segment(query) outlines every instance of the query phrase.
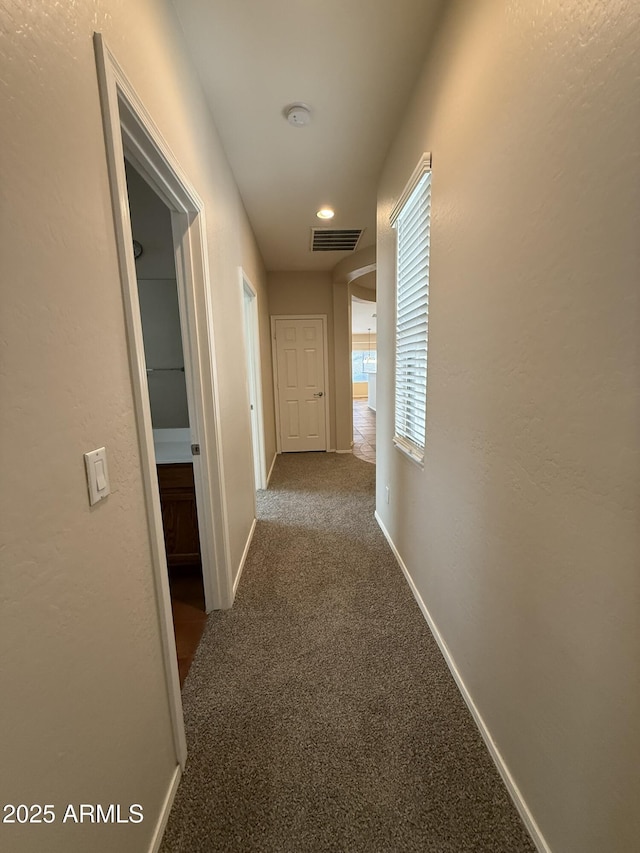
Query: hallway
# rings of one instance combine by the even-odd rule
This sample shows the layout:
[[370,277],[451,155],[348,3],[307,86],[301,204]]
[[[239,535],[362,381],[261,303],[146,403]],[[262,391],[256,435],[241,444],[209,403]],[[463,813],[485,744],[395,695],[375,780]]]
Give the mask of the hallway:
[[[633,853],[640,837],[640,286],[640,3],[539,0],[365,0],[278,4],[231,0],[61,0],[0,2],[3,119],[0,350],[0,641],[4,695],[1,751],[6,805],[53,804],[58,819],[50,825],[0,824],[0,850],[15,853],[158,853],[182,772],[186,768],[164,851],[232,850],[510,853],[530,848],[499,775],[540,852]],[[202,617],[202,595],[175,605],[176,647],[153,430],[188,429],[181,463],[192,466],[208,617]],[[281,458],[280,387],[273,343],[277,318],[306,319],[304,375],[289,349],[287,385],[313,387],[311,406],[285,401],[293,420],[307,410],[318,457]],[[142,236],[128,197],[126,161],[172,213]],[[71,803],[142,805],[144,821],[74,825],[61,819]],[[148,388],[183,377],[188,418],[180,425],[153,421]],[[161,317],[169,306],[184,341],[157,361],[145,352],[145,333],[164,345]],[[371,391],[375,350],[376,438],[352,418],[352,395]],[[180,692],[201,621],[207,627]],[[253,326],[259,365],[245,357]],[[143,318],[144,290],[158,310]],[[256,500],[256,489],[273,473],[272,486]],[[354,329],[354,304],[363,306],[362,325]]]
[[165,835],[163,853],[230,851],[333,851],[449,853],[504,851],[515,853],[534,850],[436,644],[373,517],[375,468],[347,454],[286,454],[278,457],[269,490],[260,494],[257,527],[233,610],[211,614],[183,693],[190,755]]

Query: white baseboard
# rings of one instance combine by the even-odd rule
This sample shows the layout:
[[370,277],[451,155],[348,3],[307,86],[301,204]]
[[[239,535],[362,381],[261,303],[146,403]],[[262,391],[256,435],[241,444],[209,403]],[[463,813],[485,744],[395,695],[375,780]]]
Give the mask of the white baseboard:
[[233,596],[235,596],[242,573],[253,537],[255,531],[257,520],[254,518],[245,546],[233,586]]
[[375,518],[389,545],[406,579],[420,609],[439,647],[464,700],[468,707],[492,758],[515,805],[539,853],[551,853],[551,849],[544,838],[506,764],[467,688],[457,667],[451,653],[435,623],[389,533],[376,510]]
[[353,452],[352,449],[347,449],[349,450],[336,450],[335,452],[339,454],[350,454]]
[[271,477],[277,458],[278,454],[276,453],[275,452],[268,474],[266,480],[266,485],[267,489],[271,478]]
[[161,845],[164,833],[179,784],[182,772],[180,765],[177,765],[170,783],[156,826],[149,851],[149,853],[157,853]]

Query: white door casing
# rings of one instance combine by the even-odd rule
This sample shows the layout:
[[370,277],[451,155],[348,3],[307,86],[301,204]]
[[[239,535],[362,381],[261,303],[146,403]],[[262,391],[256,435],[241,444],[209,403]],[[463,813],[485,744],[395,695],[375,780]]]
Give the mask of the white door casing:
[[[200,446],[200,456],[194,456],[194,474],[200,531],[203,572],[207,609],[230,607],[233,601],[233,583],[231,575],[224,473],[220,443],[220,418],[210,296],[204,205],[175,160],[143,104],[101,36],[95,32],[94,39],[117,249],[121,276],[132,385],[152,561],[168,699],[178,764],[184,768],[187,753],[155,457],[134,256],[133,252],[125,170],[125,155],[171,210],[187,389],[192,436]],[[197,294],[204,294],[205,311],[196,311]]]
[[326,340],[326,326],[324,317],[282,317],[273,319],[275,344],[274,349],[274,370],[276,378],[279,443],[281,452],[327,451],[327,425]]

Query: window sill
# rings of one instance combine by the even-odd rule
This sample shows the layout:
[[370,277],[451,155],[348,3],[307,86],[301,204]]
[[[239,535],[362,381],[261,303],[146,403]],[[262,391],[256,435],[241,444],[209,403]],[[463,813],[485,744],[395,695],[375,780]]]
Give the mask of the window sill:
[[402,439],[394,436],[393,442],[394,446],[398,450],[413,463],[422,470],[424,469],[424,451],[415,447]]

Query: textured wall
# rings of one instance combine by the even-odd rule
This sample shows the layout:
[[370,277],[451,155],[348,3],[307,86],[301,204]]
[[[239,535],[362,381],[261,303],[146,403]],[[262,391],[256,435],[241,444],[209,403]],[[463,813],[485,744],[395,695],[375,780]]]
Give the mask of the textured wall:
[[[640,25],[638,4],[614,0],[600,3],[480,0],[453,4],[388,158],[379,190],[378,243],[378,509],[434,618],[487,725],[554,853],[627,853],[638,848],[640,787],[640,692],[638,658],[640,631],[639,429],[640,425],[639,290],[640,179],[638,86]],[[394,240],[387,217],[424,149],[433,153],[433,206],[426,465],[422,471],[392,447],[392,342]],[[391,504],[384,503],[385,485],[390,484]]]
[[[140,825],[0,827],[0,848],[13,851],[132,851],[147,849],[176,762],[169,721],[145,513],[92,36],[100,29],[206,206],[225,468],[229,475],[228,508],[232,556],[237,566],[253,517],[250,429],[236,343],[242,336],[242,308],[238,269],[241,265],[264,294],[264,271],[214,128],[185,53],[171,5],[160,0],[63,0],[57,3],[0,2],[1,107],[3,132],[1,174],[0,451],[0,623],[2,802],[51,803],[142,803],[146,819]],[[107,448],[113,494],[98,506],[89,508],[82,453],[103,445]]]

